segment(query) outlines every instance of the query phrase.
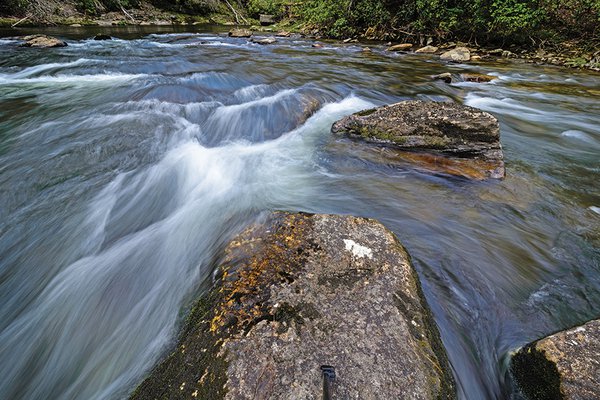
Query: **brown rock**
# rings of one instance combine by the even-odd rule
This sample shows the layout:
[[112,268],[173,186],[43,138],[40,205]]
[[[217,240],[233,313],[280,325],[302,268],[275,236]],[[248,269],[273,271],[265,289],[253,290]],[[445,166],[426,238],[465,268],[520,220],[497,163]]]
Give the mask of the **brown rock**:
[[20,46],[24,47],[47,48],[59,47],[63,47],[67,46],[67,43],[63,41],[53,37],[45,35],[32,35],[23,37],[23,39],[26,42]]
[[259,20],[260,24],[264,26],[266,25],[270,25],[275,23],[275,20],[273,15],[261,14],[259,16]]
[[435,53],[440,49],[437,47],[428,45],[428,46],[423,47],[416,50],[415,53]]
[[290,37],[291,35],[291,33],[287,31],[280,31],[275,34],[275,36],[280,37]]
[[461,74],[461,78],[465,80],[465,81],[472,82],[485,83],[490,82],[495,79],[497,79],[497,77],[489,75],[472,73],[464,73],[466,74]]
[[264,222],[252,226],[229,243],[219,269],[220,281],[194,308],[177,348],[134,392],[132,399],[178,398],[273,399],[319,399],[323,394],[320,366],[327,364],[336,367],[337,378],[333,386],[333,398],[388,399],[456,399],[454,383],[437,330],[422,294],[417,277],[406,252],[392,233],[377,221],[347,216],[277,213],[270,214]]
[[534,342],[519,350],[513,357],[511,361],[511,371],[522,393],[530,399],[562,399],[569,400],[600,399],[600,320],[595,320],[578,327],[563,331]]
[[412,46],[413,48],[413,44],[409,43],[402,43],[404,44],[399,44],[391,46],[387,48],[387,51],[403,51],[411,48]]
[[[448,103],[417,101],[404,101],[395,104],[364,111],[345,117],[332,125],[332,134],[343,134],[369,142],[383,144],[401,150],[415,150],[459,158],[463,161],[469,159],[473,160],[472,168],[483,168],[482,172],[486,178],[503,178],[505,174],[498,121],[490,114],[474,108],[454,103]],[[473,174],[458,174],[466,177]]]
[[446,83],[451,83],[452,79],[452,74],[448,72],[444,73],[442,73],[437,75],[433,75],[431,78],[435,80],[441,80],[445,82]]
[[239,28],[235,28],[235,29],[230,30],[228,34],[230,37],[243,38],[247,38],[252,36],[252,31],[248,29]]
[[470,55],[470,50],[465,47],[456,47],[456,48],[446,52],[439,56],[441,59],[447,61],[459,62],[462,61],[469,61],[471,56]]

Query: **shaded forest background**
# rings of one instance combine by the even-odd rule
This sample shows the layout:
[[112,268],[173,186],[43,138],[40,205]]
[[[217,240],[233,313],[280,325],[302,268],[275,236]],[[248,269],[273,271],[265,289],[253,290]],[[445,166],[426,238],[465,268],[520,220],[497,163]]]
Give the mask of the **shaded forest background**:
[[148,2],[164,10],[195,15],[208,15],[212,13],[227,13],[233,7],[242,14],[255,19],[261,14],[272,14],[281,19],[293,20],[308,30],[317,30],[323,35],[335,38],[344,38],[362,35],[381,38],[418,37],[430,36],[443,39],[454,39],[484,43],[517,43],[538,46],[546,42],[556,42],[574,39],[597,42],[600,35],[600,0],[328,0],[139,0],[3,0],[0,4],[0,15],[25,16],[29,13],[38,17],[58,12],[58,8],[69,2],[81,13],[92,16],[105,12],[136,8]]

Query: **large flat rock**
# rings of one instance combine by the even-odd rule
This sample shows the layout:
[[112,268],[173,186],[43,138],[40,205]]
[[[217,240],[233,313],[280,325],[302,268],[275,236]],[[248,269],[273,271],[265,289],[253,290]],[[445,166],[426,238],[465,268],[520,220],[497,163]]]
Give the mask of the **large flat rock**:
[[526,397],[533,400],[551,399],[582,400],[600,399],[600,320],[595,320],[578,327],[557,333],[532,343],[519,350],[512,358],[511,370],[519,388]]
[[[356,113],[345,117],[333,124],[332,133],[346,135],[369,142],[393,147],[399,150],[446,156],[449,164],[461,166],[466,159],[471,169],[475,169],[477,173],[472,173],[468,167],[463,173],[448,172],[454,175],[462,175],[478,179],[485,178],[503,178],[505,174],[502,149],[500,142],[500,131],[497,119],[487,112],[459,104],[444,102],[412,101],[404,101],[394,104],[380,107]],[[445,164],[437,159],[433,165]],[[426,161],[429,157],[415,157]]]
[[325,364],[335,366],[337,378],[333,386],[333,399],[455,399],[455,387],[438,331],[421,291],[417,277],[406,252],[393,234],[377,221],[347,216],[295,214],[277,212],[269,215],[266,220],[250,227],[228,244],[218,271],[220,277],[211,291],[202,298],[194,309],[175,351],[160,364],[132,395],[133,399],[179,398],[278,399],[321,399],[323,394],[320,366]]

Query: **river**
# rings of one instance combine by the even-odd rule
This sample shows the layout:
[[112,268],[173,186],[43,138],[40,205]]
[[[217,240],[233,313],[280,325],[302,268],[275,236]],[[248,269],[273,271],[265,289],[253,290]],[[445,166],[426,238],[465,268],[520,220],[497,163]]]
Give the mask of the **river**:
[[[509,61],[447,65],[430,56],[386,52],[379,44],[366,54],[360,45],[324,42],[324,48],[313,48],[311,40],[279,38],[276,44],[262,46],[199,26],[196,32],[176,32],[171,28],[116,28],[105,31],[120,39],[93,41],[94,28],[52,28],[48,32],[67,38],[69,47],[43,50],[18,48],[11,30],[0,31],[0,119],[0,399],[123,399],[172,344],[188,307],[209,282],[219,252],[232,236],[268,209],[347,214],[377,218],[396,233],[411,254],[446,347],[461,399],[519,399],[507,372],[510,352],[531,340],[600,316],[600,74]],[[331,123],[357,110],[407,99],[454,101],[487,110],[499,119],[507,171],[507,179],[476,182],[373,161],[354,142],[330,136]],[[434,82],[429,76],[446,71],[487,73],[499,77],[490,84]]]

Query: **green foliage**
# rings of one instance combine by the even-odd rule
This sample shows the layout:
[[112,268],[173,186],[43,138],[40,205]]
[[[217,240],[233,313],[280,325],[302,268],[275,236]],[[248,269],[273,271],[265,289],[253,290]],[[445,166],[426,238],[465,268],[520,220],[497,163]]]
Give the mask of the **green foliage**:
[[93,15],[97,14],[101,12],[110,11],[119,11],[121,7],[126,8],[133,8],[139,6],[141,0],[76,0],[76,6],[79,11],[86,14]]
[[0,15],[21,15],[25,13],[29,4],[28,0],[0,0]]
[[561,34],[563,38],[593,36],[600,35],[600,0],[406,0],[332,0],[327,2],[318,0],[306,0],[301,9],[301,18],[310,25],[318,27],[327,35],[338,37],[351,35],[362,32],[370,28],[392,32],[410,32],[414,34],[438,35],[443,37],[450,36],[467,39],[480,39],[487,42],[519,41],[528,41],[531,35]]
[[255,18],[258,18],[260,14],[267,14],[279,16],[283,14],[284,10],[284,0],[248,0],[247,4],[247,8],[249,15]]
[[391,16],[389,11],[381,0],[332,0],[327,2],[318,0],[308,0],[302,5],[301,12],[304,20],[310,24],[324,28],[326,34],[335,37],[349,36],[358,33],[362,28],[373,27],[381,27],[389,21]]
[[204,15],[217,9],[219,5],[219,0],[149,0],[157,7],[179,12]]

